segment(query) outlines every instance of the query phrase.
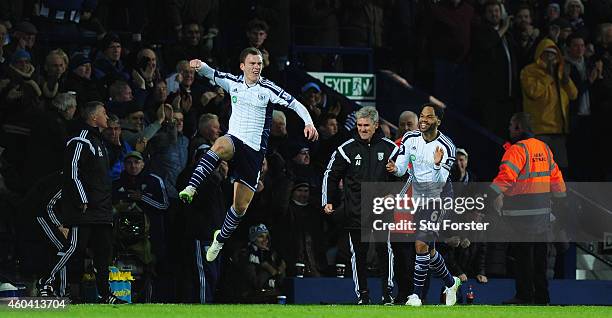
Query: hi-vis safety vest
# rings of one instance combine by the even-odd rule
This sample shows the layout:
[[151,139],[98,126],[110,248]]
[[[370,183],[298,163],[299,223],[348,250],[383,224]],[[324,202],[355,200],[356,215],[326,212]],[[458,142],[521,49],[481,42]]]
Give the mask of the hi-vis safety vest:
[[550,196],[561,197],[565,196],[566,188],[561,172],[555,162],[550,148],[543,142],[534,138],[528,138],[514,144],[506,150],[499,167],[499,172],[491,186],[497,193],[504,193],[504,203],[501,215],[510,216],[531,216],[551,213]]

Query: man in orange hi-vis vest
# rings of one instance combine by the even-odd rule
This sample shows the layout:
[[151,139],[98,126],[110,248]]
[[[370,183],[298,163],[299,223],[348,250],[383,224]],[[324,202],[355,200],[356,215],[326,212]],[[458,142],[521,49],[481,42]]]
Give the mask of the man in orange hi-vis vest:
[[514,253],[516,266],[515,273],[516,295],[503,303],[507,304],[525,304],[529,303],[542,304],[549,303],[548,283],[546,277],[547,261],[547,237],[550,225],[551,201],[552,197],[564,197],[566,189],[562,174],[554,160],[550,148],[543,142],[533,137],[529,113],[515,113],[511,119],[509,129],[511,139],[513,143],[505,152],[499,167],[499,172],[491,185],[492,190],[498,194],[494,202],[494,207],[502,216],[507,225],[513,228],[520,238],[520,242],[510,243]]

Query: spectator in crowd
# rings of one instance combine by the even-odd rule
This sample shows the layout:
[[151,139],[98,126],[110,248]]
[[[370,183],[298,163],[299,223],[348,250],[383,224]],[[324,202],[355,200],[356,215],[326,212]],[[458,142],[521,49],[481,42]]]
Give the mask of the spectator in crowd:
[[[318,124],[322,114],[333,112],[338,113],[340,104],[332,105],[335,101],[322,91],[321,87],[316,82],[309,82],[302,86],[299,99],[308,110],[309,113],[314,122]],[[295,138],[300,135],[301,129],[301,123],[299,117],[291,113],[287,113],[287,125],[290,129],[288,134],[291,138]]]
[[109,87],[108,91],[109,95],[109,101],[107,105],[109,112],[113,113],[121,117],[126,116],[126,112],[129,111],[130,104],[135,104],[133,91],[128,82],[121,80],[117,80],[112,83]]
[[559,18],[554,20],[549,23],[548,28],[547,38],[551,39],[558,46],[562,52],[565,52],[566,39],[572,32],[572,28],[570,23],[564,18]]
[[[24,181],[29,185],[35,184],[38,180],[54,172],[62,170],[62,160],[64,151],[69,134],[70,123],[75,113],[77,106],[77,102],[74,94],[64,93],[59,93],[53,100],[51,104],[51,108],[33,116],[33,123],[30,137],[27,147],[26,166],[29,168],[24,170]],[[40,164],[41,158],[45,158],[45,164]]]
[[156,112],[159,106],[167,102],[169,94],[167,83],[164,79],[155,79],[153,87],[151,93],[146,95],[147,97],[144,106],[144,110],[146,119],[150,122],[154,120],[156,116]]
[[566,142],[566,138],[569,131],[569,121],[570,117],[569,108],[570,100],[576,100],[578,91],[570,77],[570,69],[565,65],[561,51],[550,39],[543,39],[536,48],[535,61],[523,69],[521,73],[521,83],[523,91],[523,105],[525,112],[529,113],[533,120],[533,131],[537,138],[547,143],[550,147],[560,168],[564,170],[568,168]]
[[[226,15],[225,22],[227,23],[224,29],[231,38],[241,41],[247,22],[256,18],[266,22],[270,29],[269,37],[267,46],[274,54],[276,65],[270,66],[278,70],[283,70],[288,59],[288,54],[290,43],[291,30],[290,23],[290,2],[286,1],[271,1],[267,2],[261,1],[253,2],[249,0],[241,0],[231,3],[224,4],[223,9]],[[232,64],[237,61],[232,61]]]
[[137,53],[136,60],[136,67],[132,70],[131,75],[132,82],[136,88],[142,91],[150,91],[153,89],[155,81],[161,78],[157,57],[154,51],[148,48],[144,48]]
[[184,124],[184,116],[181,110],[173,110],[172,121],[176,128],[177,134],[177,141],[175,145],[174,150],[178,155],[178,159],[179,167],[181,171],[186,167],[189,161],[189,138],[183,134]]
[[476,113],[480,115],[480,122],[498,136],[504,136],[506,124],[504,118],[508,118],[516,109],[515,98],[519,88],[517,80],[517,62],[515,56],[515,45],[508,33],[510,25],[510,17],[502,18],[502,4],[495,0],[485,2],[485,13],[483,22],[473,30],[472,37],[472,101]]
[[[318,277],[322,275],[322,272],[325,268],[325,251],[323,247],[323,219],[319,209],[311,204],[310,194],[311,187],[309,183],[298,180],[294,184],[292,188],[290,201],[287,209],[275,223],[277,223],[272,229],[278,240],[279,251],[283,258],[290,265],[287,271],[288,276],[294,276],[299,273],[305,276]],[[297,263],[304,264],[304,268],[297,268],[293,265]]]
[[564,6],[564,10],[565,16],[570,24],[573,33],[578,33],[583,36],[588,38],[589,34],[588,28],[586,26],[583,17],[585,13],[585,9],[584,5],[581,0],[566,0]]
[[267,152],[268,157],[275,152],[279,152],[287,146],[288,140],[287,121],[287,117],[284,112],[278,110],[274,110],[272,114],[272,124],[270,129],[270,133],[269,146]]
[[37,45],[35,48],[38,31],[35,25],[30,22],[24,21],[16,24],[11,30],[11,41],[4,49],[7,55],[7,56],[11,56],[19,50],[23,50],[27,51],[30,55],[34,65],[39,65],[40,59]]
[[206,144],[212,146],[216,140],[220,137],[222,131],[220,125],[218,116],[210,113],[206,113],[200,116],[198,124],[198,134],[193,137],[190,147],[190,154],[195,153],[195,149],[202,144]]
[[426,14],[432,18],[425,19],[426,26],[424,26],[426,33],[423,37],[429,47],[430,56],[433,60],[434,70],[434,80],[433,95],[447,105],[459,111],[467,111],[469,96],[468,78],[469,74],[468,55],[470,49],[472,22],[474,15],[474,9],[468,2],[460,0],[452,0],[439,2],[425,1]]
[[451,171],[450,178],[453,183],[453,192],[455,197],[465,197],[476,196],[479,192],[477,184],[478,180],[474,173],[468,169],[469,158],[468,153],[464,148],[457,148],[456,153],[456,162]]
[[[444,254],[448,265],[449,270],[453,275],[458,277],[463,282],[467,282],[468,277],[475,278],[478,282],[483,284],[488,283],[488,279],[486,271],[487,242],[480,242],[472,243],[468,240],[464,239],[456,246],[445,244],[446,250]],[[476,212],[469,212],[466,216],[474,214]]]
[[64,84],[66,77],[66,73],[69,63],[68,55],[62,49],[57,49],[50,52],[49,53],[46,58],[44,68],[45,73],[41,75],[38,82],[40,89],[41,87],[43,99],[51,100],[60,92],[65,92]]
[[287,163],[287,171],[289,176],[294,180],[303,180],[309,183],[312,187],[316,188],[320,187],[319,176],[315,175],[315,172],[311,164],[311,150],[309,146],[301,142],[290,142],[286,156],[289,160]]
[[143,141],[148,142],[160,129],[166,118],[166,113],[171,112],[172,108],[169,104],[164,104],[159,106],[156,113],[157,117],[155,121],[145,126],[145,116],[142,107],[133,102],[126,103],[125,117],[121,118],[122,135],[124,135],[125,141],[135,148],[136,144]]
[[191,136],[196,132],[199,116],[204,113],[204,106],[210,103],[218,104],[222,102],[224,94],[220,93],[209,84],[203,81],[196,80],[194,69],[189,66],[189,62],[182,60],[177,65],[177,71],[180,75],[180,78],[178,90],[171,94],[168,98],[173,108],[182,110],[185,117],[184,128],[185,134]]
[[318,143],[316,150],[312,157],[313,166],[315,170],[322,175],[332,154],[336,149],[340,145],[350,138],[356,125],[355,112],[352,112],[340,128],[338,124],[337,115],[330,113],[323,114],[320,118],[319,123],[319,128],[321,132],[321,138]]
[[135,148],[130,145],[129,143],[124,141],[122,137],[122,131],[119,118],[113,114],[109,114],[108,127],[103,130],[102,134],[107,151],[109,155],[110,169],[109,173],[113,181],[118,180],[124,169],[124,161],[127,154],[135,150],[141,153],[145,151],[144,150],[147,143],[142,140],[136,143]]
[[415,112],[409,111],[405,111],[400,114],[398,121],[398,128],[396,134],[396,139],[403,137],[406,132],[413,131],[418,129],[418,117]]
[[159,281],[168,279],[166,269],[160,268],[161,264],[165,264],[168,257],[169,240],[166,238],[169,234],[166,229],[168,228],[165,213],[169,207],[169,201],[164,182],[161,177],[153,173],[142,172],[145,167],[144,158],[140,152],[136,151],[132,151],[125,156],[124,161],[124,169],[119,179],[113,182],[113,188],[112,199],[114,203],[135,203],[147,217],[150,223],[149,228],[151,248],[157,262],[157,271],[158,275],[154,279],[153,287],[154,299],[160,300],[157,294],[162,293],[163,285]]
[[189,60],[199,58],[211,65],[215,65],[217,64],[210,46],[208,44],[208,38],[205,40],[202,35],[204,31],[202,26],[195,22],[187,22],[182,26],[181,33],[181,41],[175,45],[165,46],[164,54],[166,67],[172,67],[182,60]]
[[543,26],[546,26],[551,22],[561,17],[561,8],[559,4],[555,2],[552,2],[548,4],[544,17]]
[[281,295],[281,289],[283,281],[286,275],[286,270],[287,266],[285,262],[273,248],[272,250],[270,234],[267,228],[263,223],[249,228],[249,242],[246,248],[241,249],[238,253],[238,267],[242,282],[237,288],[241,291],[239,301],[246,303],[274,303],[276,300],[276,296]]
[[99,48],[100,50],[97,55],[94,62],[94,77],[99,80],[107,81],[111,79],[121,79],[125,81],[129,81],[129,76],[122,60],[122,45],[121,40],[117,34],[109,33],[99,42]]
[[592,114],[591,92],[590,91],[593,84],[599,77],[601,68],[596,66],[592,60],[585,57],[586,46],[586,42],[584,37],[578,33],[569,36],[567,40],[567,53],[565,57],[566,67],[570,68],[570,78],[575,85],[578,91],[576,100],[570,101],[569,110],[569,128],[570,132],[567,143],[568,151],[568,158],[570,170],[570,176],[571,180],[580,180],[587,181],[593,179],[592,163],[586,158],[582,154],[593,148],[592,141],[594,137],[591,127],[595,126]]
[[535,48],[541,35],[540,30],[534,26],[533,16],[534,16],[532,9],[528,6],[520,6],[515,15],[513,30],[513,34],[514,40],[517,44],[517,60],[519,69],[521,69],[532,62],[533,56],[535,52]]
[[271,57],[266,40],[268,38],[269,26],[265,21],[256,18],[251,20],[246,24],[243,37],[243,43],[238,43],[226,64],[232,66],[231,69],[233,73],[237,73],[240,71],[236,66],[235,61],[239,60],[240,52],[246,47],[254,47],[258,49],[262,52],[264,65],[267,69],[267,77],[275,81],[279,79],[278,67],[273,57]]
[[166,104],[162,106],[165,114],[159,118],[161,124],[160,128],[153,136],[147,144],[147,148],[146,152],[149,157],[148,171],[154,173],[159,176],[164,180],[168,194],[172,202],[179,203],[174,201],[178,198],[178,191],[176,187],[176,182],[179,175],[186,165],[187,161],[186,150],[184,140],[179,138],[183,134],[178,132],[179,126],[176,122],[173,122],[174,112],[170,105]]
[[14,116],[13,120],[25,120],[21,116],[40,110],[42,92],[39,86],[34,79],[36,69],[32,62],[31,55],[25,50],[19,49],[12,55],[10,64],[6,73],[6,78],[0,82],[2,104],[0,110],[5,111],[5,116],[9,117]]
[[268,51],[264,46],[264,43],[267,38],[268,34],[269,28],[266,22],[258,19],[253,19],[247,23],[246,30],[246,37],[248,41],[247,47],[254,47],[260,50],[263,55],[263,59],[264,67],[268,67],[270,64],[270,55]]
[[87,55],[82,53],[77,53],[70,58],[69,69],[65,83],[65,91],[75,91],[78,105],[83,105],[89,101],[102,99],[97,82],[92,77],[92,65],[91,61]]

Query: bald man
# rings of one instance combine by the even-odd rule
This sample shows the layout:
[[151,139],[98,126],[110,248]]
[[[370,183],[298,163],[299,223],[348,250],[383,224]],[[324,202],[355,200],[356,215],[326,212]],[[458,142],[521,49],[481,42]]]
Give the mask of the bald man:
[[396,138],[400,138],[408,131],[412,131],[417,130],[418,118],[418,117],[415,112],[409,111],[405,111],[400,114],[399,119],[398,128]]

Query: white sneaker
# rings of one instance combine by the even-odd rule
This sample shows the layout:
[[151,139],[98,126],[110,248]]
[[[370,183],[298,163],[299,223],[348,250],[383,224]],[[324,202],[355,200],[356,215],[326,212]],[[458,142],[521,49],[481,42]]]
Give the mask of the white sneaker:
[[211,245],[208,249],[206,253],[206,259],[209,263],[210,262],[214,261],[223,247],[224,243],[221,243],[217,241],[217,237],[220,233],[222,231],[218,230],[216,232],[215,230],[213,237],[213,241]]
[[457,300],[457,292],[459,288],[461,285],[461,280],[457,277],[453,276],[454,282],[453,286],[449,287],[446,288],[444,292],[445,296],[445,304],[448,306],[454,306]]
[[413,306],[421,306],[422,304],[422,303],[418,295],[414,294],[413,294],[409,296],[407,301],[406,304],[406,305]]

